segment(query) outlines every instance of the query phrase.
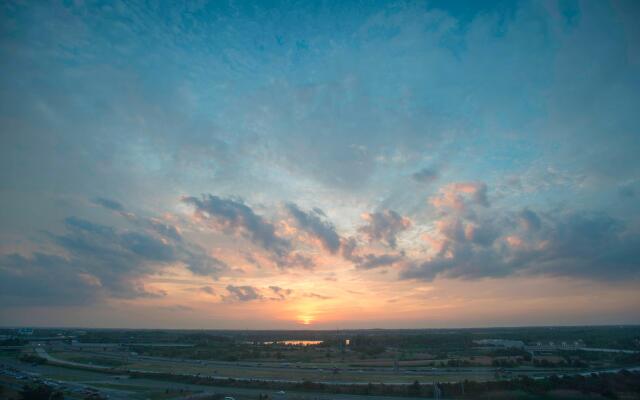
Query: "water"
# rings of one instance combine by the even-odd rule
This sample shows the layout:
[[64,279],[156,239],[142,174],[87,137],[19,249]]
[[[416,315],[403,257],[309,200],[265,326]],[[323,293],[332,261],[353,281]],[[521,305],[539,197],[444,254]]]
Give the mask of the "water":
[[263,342],[263,344],[272,344],[277,343],[286,345],[299,346],[307,346],[318,345],[322,343],[323,343],[323,341],[315,340],[282,340],[278,341],[273,341]]

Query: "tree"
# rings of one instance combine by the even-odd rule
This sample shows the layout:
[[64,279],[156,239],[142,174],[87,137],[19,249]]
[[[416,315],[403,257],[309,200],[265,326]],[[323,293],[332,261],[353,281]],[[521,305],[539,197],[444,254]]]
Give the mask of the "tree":
[[62,392],[56,390],[46,385],[39,385],[35,386],[31,385],[24,385],[20,393],[22,400],[63,400],[64,396]]
[[419,396],[421,391],[421,387],[419,382],[416,379],[408,388],[408,394],[411,396]]

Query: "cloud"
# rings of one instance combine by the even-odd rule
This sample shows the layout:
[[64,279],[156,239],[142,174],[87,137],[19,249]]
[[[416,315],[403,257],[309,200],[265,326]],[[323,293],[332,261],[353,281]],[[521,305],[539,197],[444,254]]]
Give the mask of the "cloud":
[[364,270],[390,266],[403,260],[404,258],[404,253],[396,254],[379,254],[381,255],[370,253],[360,254],[357,250],[358,245],[356,240],[353,238],[349,238],[342,241],[342,256],[347,260],[353,262],[356,268]]
[[[256,275],[267,276],[270,260],[283,268],[312,268],[314,260],[281,232],[278,224],[253,206],[259,202],[317,204],[331,215],[336,226],[352,234],[360,211],[390,209],[411,217],[417,234],[433,236],[435,246],[417,256],[423,245],[407,232],[381,237],[378,242],[398,250],[372,252],[362,236],[349,257],[361,269],[392,262],[408,246],[402,265],[414,258],[410,270],[423,276],[502,276],[558,270],[569,276],[593,276],[610,264],[610,275],[628,278],[639,214],[637,177],[640,173],[637,106],[640,100],[638,2],[583,2],[569,18],[563,11],[567,2],[510,2],[505,8],[492,2],[469,2],[469,7],[457,7],[448,2],[383,7],[345,2],[327,2],[320,12],[313,6],[233,8],[225,1],[197,10],[191,7],[148,7],[134,0],[121,8],[85,2],[30,2],[4,8],[1,14],[3,72],[0,76],[0,121],[1,252],[24,252],[1,258],[4,290],[27,299],[12,288],[35,287],[37,275],[52,281],[50,298],[63,295],[69,301],[85,298],[146,295],[145,278],[168,265],[185,264],[193,274],[221,277],[230,266],[210,255],[210,248],[227,245],[229,240],[198,248],[177,226],[161,218],[126,217],[130,226],[108,221],[132,209],[174,208],[175,192],[197,193],[205,187],[244,197],[245,201],[229,200],[202,221],[247,239],[231,247],[246,247],[264,266]],[[608,246],[589,241],[568,215],[580,214],[587,231],[601,231]],[[33,253],[26,239],[39,229],[56,232]],[[84,215],[86,221],[102,221],[104,229],[71,220],[57,232],[59,215]],[[322,246],[337,255],[334,238],[310,225],[305,231],[323,238]],[[614,222],[609,229],[606,220],[578,210],[606,210]],[[510,176],[518,177],[512,188],[501,189],[495,184]],[[93,201],[110,212],[95,209],[77,198],[101,196]],[[427,191],[436,212],[422,212]],[[303,209],[304,214],[328,221],[320,210]],[[351,271],[338,271],[341,284],[349,285]],[[431,194],[435,182],[457,182]],[[76,292],[56,293],[58,281]],[[562,203],[573,207],[572,212],[555,210]],[[85,216],[99,211],[101,220]],[[417,181],[407,191],[407,178]],[[446,172],[436,160],[446,161]],[[587,253],[590,245],[600,253]]]
[[[217,276],[229,268],[223,261],[209,255],[199,246],[191,243],[184,242],[180,236],[173,236],[177,229],[165,224],[153,223],[149,225],[152,229],[141,231],[132,231],[118,232],[113,228],[94,223],[77,217],[69,217],[65,221],[68,233],[61,235],[51,235],[55,242],[67,251],[80,258],[98,260],[106,264],[112,263],[115,267],[122,265],[121,270],[143,265],[148,270],[148,265],[153,263],[166,264],[178,262],[184,263],[189,270],[195,274]],[[143,226],[149,224],[150,219],[137,219],[138,224]],[[166,240],[171,237],[175,240]]]
[[308,293],[304,294],[305,297],[314,298],[322,300],[328,300],[332,298],[333,297],[318,294],[316,293]]
[[65,221],[65,232],[58,234],[50,234],[51,239],[58,247],[69,255],[69,263],[74,273],[86,273],[98,279],[101,285],[112,297],[135,297],[147,295],[146,291],[142,290],[141,278],[146,275],[155,272],[159,266],[178,261],[177,251],[170,245],[144,232],[120,232],[113,228],[99,224],[77,217],[67,217]]
[[71,260],[60,256],[36,252],[26,257],[19,254],[4,255],[0,257],[0,298],[3,305],[65,305],[92,304],[96,302],[103,296],[105,291],[100,280],[87,272]]
[[161,309],[172,312],[189,312],[194,311],[194,308],[186,305],[176,304],[177,305],[162,306]]
[[327,281],[336,282],[338,281],[338,279],[335,274],[335,273],[332,272],[323,278],[323,279]]
[[172,240],[180,243],[183,239],[179,229],[175,226],[160,219],[154,218],[148,218],[138,217],[130,213],[124,215],[133,223],[143,228],[151,230],[167,239]]
[[491,222],[487,221],[481,221],[483,222],[468,223],[465,227],[464,235],[465,239],[477,245],[484,246],[491,246],[498,237],[500,233],[499,229],[492,224]]
[[244,237],[268,252],[272,261],[280,268],[299,268],[310,269],[314,267],[314,260],[298,252],[293,252],[291,243],[287,238],[279,236],[273,224],[254,212],[251,208],[239,200],[225,199],[208,194],[200,198],[192,197],[183,197],[182,202],[194,208],[193,214],[195,218],[204,222],[212,228]]
[[334,226],[329,222],[320,218],[326,216],[323,211],[315,207],[311,213],[307,213],[298,208],[298,206],[292,203],[287,203],[286,206],[287,210],[294,219],[298,227],[320,241],[325,249],[331,253],[336,253],[340,247],[340,237],[336,232]]
[[411,222],[408,218],[403,217],[393,210],[385,210],[381,212],[369,213],[365,214],[363,218],[368,222],[368,224],[360,228],[359,232],[365,235],[370,242],[377,241],[381,242],[392,248],[395,248],[397,244],[396,237],[399,233],[408,229],[411,227]]
[[491,233],[491,241],[476,241],[473,236],[454,234],[441,227],[440,232],[446,239],[440,251],[428,260],[420,262],[414,261],[406,266],[401,273],[403,279],[420,279],[429,281],[439,277],[471,279],[490,277],[503,277],[513,275],[541,275],[562,276],[609,281],[636,279],[640,278],[640,236],[622,222],[603,213],[585,212],[573,212],[541,218],[531,210],[524,210],[515,217],[521,223],[510,225],[505,223],[502,231]]
[[471,205],[480,205],[486,207],[490,206],[487,195],[487,185],[482,182],[455,182],[447,185],[440,189],[438,194],[430,199],[431,204],[438,209],[443,211],[450,210],[457,212],[466,210]]
[[215,291],[212,287],[208,286],[204,286],[199,288],[199,290],[203,292],[211,295],[215,295]]
[[217,278],[227,272],[231,269],[227,263],[222,260],[207,254],[200,246],[190,245],[189,246],[181,250],[181,257],[180,261],[184,262],[186,266],[193,274],[203,276],[210,276],[214,278]]
[[359,256],[356,262],[356,268],[361,269],[371,269],[388,266],[392,265],[402,260],[405,257],[401,254],[384,254],[380,255],[370,254],[364,254],[366,255]]
[[[143,284],[147,276],[160,272],[169,265],[182,264],[194,274],[210,276],[216,278],[230,269],[225,262],[209,255],[199,246],[184,240],[173,226],[153,219],[137,217],[132,214],[121,214],[134,224],[135,230],[120,230],[75,216],[67,217],[64,221],[64,231],[57,233],[47,233],[46,237],[51,241],[51,253],[37,252],[27,256],[16,254],[6,255],[0,258],[0,265],[3,282],[11,282],[12,288],[35,288],[23,292],[21,299],[27,303],[46,299],[47,303],[56,303],[55,296],[63,296],[62,302],[81,302],[96,301],[106,298],[127,298],[164,296],[162,292],[149,291]],[[13,293],[15,302],[21,301],[14,289],[3,292]],[[41,282],[49,282],[50,288],[44,288]]]
[[635,191],[634,187],[630,185],[625,185],[618,188],[618,193],[621,197],[629,199],[634,198],[636,194]]
[[426,184],[432,183],[438,179],[438,171],[434,168],[430,167],[426,167],[412,174],[412,177],[415,181]]
[[93,204],[99,205],[105,208],[113,211],[117,211],[121,212],[125,210],[122,204],[114,200],[109,199],[100,197],[99,197],[92,200]]
[[277,286],[269,286],[269,289],[277,296],[276,300],[285,300],[287,297],[293,293],[293,290],[289,289],[285,289]]
[[229,295],[224,297],[225,301],[226,300],[242,302],[247,302],[255,300],[260,300],[264,298],[260,293],[258,289],[252,286],[239,286],[229,285],[225,287]]
[[192,197],[184,197],[181,201],[194,207],[194,215],[198,218],[209,223],[214,228],[233,233],[239,234],[279,257],[284,257],[289,253],[291,245],[289,241],[277,235],[274,225],[255,213],[251,208],[240,201],[225,199],[208,194],[200,198]]
[[270,288],[274,293],[279,294],[287,294],[287,295],[292,293],[292,290],[290,289],[284,289],[280,287],[276,286],[269,286],[269,290]]
[[530,231],[536,231],[540,229],[541,225],[541,221],[537,214],[529,209],[526,209],[519,213],[519,221],[525,230]]

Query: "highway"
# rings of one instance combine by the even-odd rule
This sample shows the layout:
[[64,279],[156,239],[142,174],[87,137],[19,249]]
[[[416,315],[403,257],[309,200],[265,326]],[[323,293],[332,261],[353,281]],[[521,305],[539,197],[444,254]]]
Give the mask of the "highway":
[[[396,372],[391,369],[382,370],[376,369],[375,375],[382,373],[391,377],[400,373],[404,374],[408,372],[416,375],[416,379],[428,376],[435,377],[454,374],[461,375],[476,375],[480,373],[486,373],[492,377],[496,368],[469,367],[454,369],[440,369],[432,368],[428,370],[417,371],[413,370],[400,370]],[[502,371],[511,372],[514,377],[523,374],[534,374],[534,379],[541,379],[549,375],[570,376],[581,375],[585,376],[595,373],[614,373],[622,370],[639,371],[640,367],[605,369],[587,371],[581,370],[570,371],[553,369],[548,370],[531,368],[507,369]],[[36,346],[35,350],[38,355],[55,364],[94,370],[99,371],[112,371],[113,367],[108,367],[90,364],[79,363],[60,359],[52,356],[41,346]],[[250,382],[259,381],[274,383],[297,383],[302,379],[283,379],[244,377],[214,375],[192,374],[173,372],[172,374],[180,376],[196,376],[222,380],[227,379]],[[267,366],[263,365],[215,362],[208,362],[204,365],[221,365],[237,367],[249,370],[254,369],[271,369],[279,370],[288,369],[293,373],[299,369],[281,366]],[[365,385],[369,382],[358,381],[332,380],[313,380],[313,382],[331,385]],[[138,357],[157,361],[176,362],[184,362],[202,364],[204,363],[199,361],[163,358],[157,357]],[[344,369],[350,373],[363,374],[371,374],[371,370]],[[158,371],[126,368],[129,372],[158,373]],[[385,384],[406,384],[409,382],[403,381],[384,380]],[[456,383],[464,379],[457,381],[446,380],[450,383]]]
[[[206,395],[221,394],[234,397],[238,400],[257,398],[259,394],[267,394],[272,398],[282,399],[293,398],[301,400],[371,400],[372,396],[340,394],[328,394],[291,391],[287,391],[285,396],[276,394],[279,390],[227,387],[169,382],[158,379],[140,378],[130,379],[126,376],[109,374],[98,371],[74,371],[58,365],[34,365],[22,363],[16,360],[1,359],[1,363],[31,374],[36,374],[44,379],[54,380],[69,387],[78,389],[85,388],[92,388],[98,390],[102,393],[108,395],[110,400],[124,400],[134,397],[138,398],[141,392],[170,390],[176,392],[181,390],[194,392],[193,396],[185,394],[184,399],[202,397]],[[398,400],[398,397],[386,396],[375,396],[375,400]],[[418,400],[421,398],[401,397],[405,400]],[[69,375],[69,379],[60,378],[65,375]],[[119,385],[126,389],[114,389]],[[137,387],[140,391],[131,389]]]

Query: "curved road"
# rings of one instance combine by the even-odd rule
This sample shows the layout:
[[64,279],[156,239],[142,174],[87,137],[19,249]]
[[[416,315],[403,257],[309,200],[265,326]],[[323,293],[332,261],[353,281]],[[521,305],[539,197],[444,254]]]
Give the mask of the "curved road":
[[[55,364],[65,366],[85,368],[101,371],[107,371],[112,370],[115,368],[97,365],[79,363],[60,359],[52,356],[42,347],[35,347],[36,353],[40,356]],[[278,383],[298,383],[300,380],[265,378],[250,378],[223,376],[177,373],[171,373],[180,376],[197,376],[215,379],[233,379],[239,381],[258,381]],[[430,375],[435,376],[454,373],[459,374],[470,374],[481,372],[493,373],[494,369],[490,369],[478,367],[472,368],[449,370],[409,371],[401,371],[405,373],[409,372],[424,376],[426,372]],[[534,379],[542,379],[547,376],[554,375],[562,376],[589,375],[595,373],[615,373],[623,370],[636,371],[640,371],[640,365],[639,367],[621,368],[587,371],[578,371],[567,373],[559,373],[555,371],[548,371],[549,375],[534,377]],[[365,385],[369,382],[353,381],[315,381],[313,382],[331,385]],[[154,357],[139,357],[142,358],[152,358],[158,361],[164,361],[179,362],[184,360],[169,359]],[[158,373],[157,371],[136,369],[126,369],[129,371],[147,373]],[[212,362],[213,365],[221,365],[238,367],[243,365],[217,362]],[[531,371],[541,373],[546,371],[534,370],[509,370],[514,373]],[[405,385],[409,383],[405,382],[399,382],[385,381],[384,384],[392,384]],[[369,371],[346,369],[351,372],[362,373],[373,372]],[[263,366],[260,368],[275,369],[288,367],[268,366]],[[396,375],[395,371],[383,371],[390,374]],[[383,372],[380,370],[374,370],[376,374]],[[249,368],[259,368],[256,366],[246,366]],[[194,362],[194,360],[188,360],[188,362]],[[294,371],[298,369],[291,369]]]

